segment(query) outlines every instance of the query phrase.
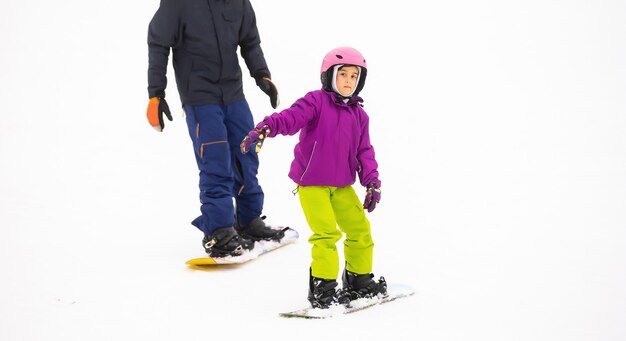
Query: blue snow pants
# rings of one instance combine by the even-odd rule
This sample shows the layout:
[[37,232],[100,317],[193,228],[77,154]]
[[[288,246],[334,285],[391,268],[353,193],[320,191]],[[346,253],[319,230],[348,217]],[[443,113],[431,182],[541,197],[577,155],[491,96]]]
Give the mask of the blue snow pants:
[[[259,162],[257,154],[253,152],[245,154],[240,153],[240,142],[254,126],[253,116],[246,100],[242,99],[233,103],[222,105],[184,105],[189,132],[193,145],[196,159],[199,170],[199,182],[201,209],[201,215],[192,221],[193,225],[208,235],[212,234],[216,229],[233,226],[236,212],[238,222],[243,225],[260,216],[263,208],[264,194],[258,182],[257,177]],[[235,198],[236,208],[232,205]]]

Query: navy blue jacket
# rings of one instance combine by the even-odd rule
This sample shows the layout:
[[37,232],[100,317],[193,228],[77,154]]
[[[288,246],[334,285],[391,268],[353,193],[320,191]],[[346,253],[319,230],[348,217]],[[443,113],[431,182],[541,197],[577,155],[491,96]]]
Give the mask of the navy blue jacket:
[[202,104],[227,104],[243,98],[242,72],[238,62],[237,50],[238,46],[252,77],[256,79],[271,76],[262,51],[254,12],[249,0],[161,0],[160,6],[149,25],[148,40],[149,52],[148,87],[149,97],[164,97],[167,83],[166,73],[170,48],[173,52],[173,62],[179,95],[183,104],[197,105]]

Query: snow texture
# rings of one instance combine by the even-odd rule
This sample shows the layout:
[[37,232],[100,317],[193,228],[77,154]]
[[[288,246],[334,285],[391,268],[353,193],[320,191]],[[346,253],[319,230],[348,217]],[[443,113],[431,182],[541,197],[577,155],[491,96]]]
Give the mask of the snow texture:
[[[340,340],[456,340],[611,341],[626,340],[626,62],[626,3],[622,0],[409,1],[384,3],[369,0],[253,1],[265,54],[284,109],[308,91],[320,88],[319,69],[324,54],[336,46],[354,46],[366,56],[369,69],[363,95],[382,181],[382,202],[369,216],[375,245],[374,273],[392,282],[415,286],[415,296],[337,319],[305,320],[280,318],[277,314],[306,304],[311,235],[287,175],[297,136],[268,139],[261,152],[260,182],[266,193],[264,213],[269,224],[288,225],[300,232],[300,241],[242,265],[196,270],[185,265],[186,260],[202,255],[202,234],[189,223],[199,213],[197,168],[170,66],[167,98],[174,117],[159,134],[147,124],[147,27],[160,1],[51,1],[0,1],[0,270],[0,340],[48,341],[257,339],[261,333],[275,340],[317,340],[321,337]],[[272,112],[268,97],[256,87],[242,60],[245,92],[257,122]],[[365,189],[354,187],[362,197]]]

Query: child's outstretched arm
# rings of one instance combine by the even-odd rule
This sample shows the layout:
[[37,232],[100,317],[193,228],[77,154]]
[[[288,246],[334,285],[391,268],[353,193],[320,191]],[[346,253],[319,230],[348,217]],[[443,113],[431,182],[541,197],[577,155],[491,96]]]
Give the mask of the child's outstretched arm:
[[252,144],[257,143],[256,152],[259,152],[263,142],[266,138],[278,135],[294,135],[304,127],[319,116],[319,92],[311,92],[298,100],[289,108],[277,113],[267,116],[252,130],[248,134],[240,144],[241,152],[245,154],[249,151]]

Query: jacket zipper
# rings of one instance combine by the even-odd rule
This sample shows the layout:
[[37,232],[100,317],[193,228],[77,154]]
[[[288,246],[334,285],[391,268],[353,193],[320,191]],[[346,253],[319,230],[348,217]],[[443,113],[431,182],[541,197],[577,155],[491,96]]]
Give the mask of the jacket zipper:
[[314,143],[314,145],[311,154],[306,167],[300,179],[301,182],[303,178],[307,172],[309,167],[312,160],[312,158],[314,154],[317,142],[316,140]]

